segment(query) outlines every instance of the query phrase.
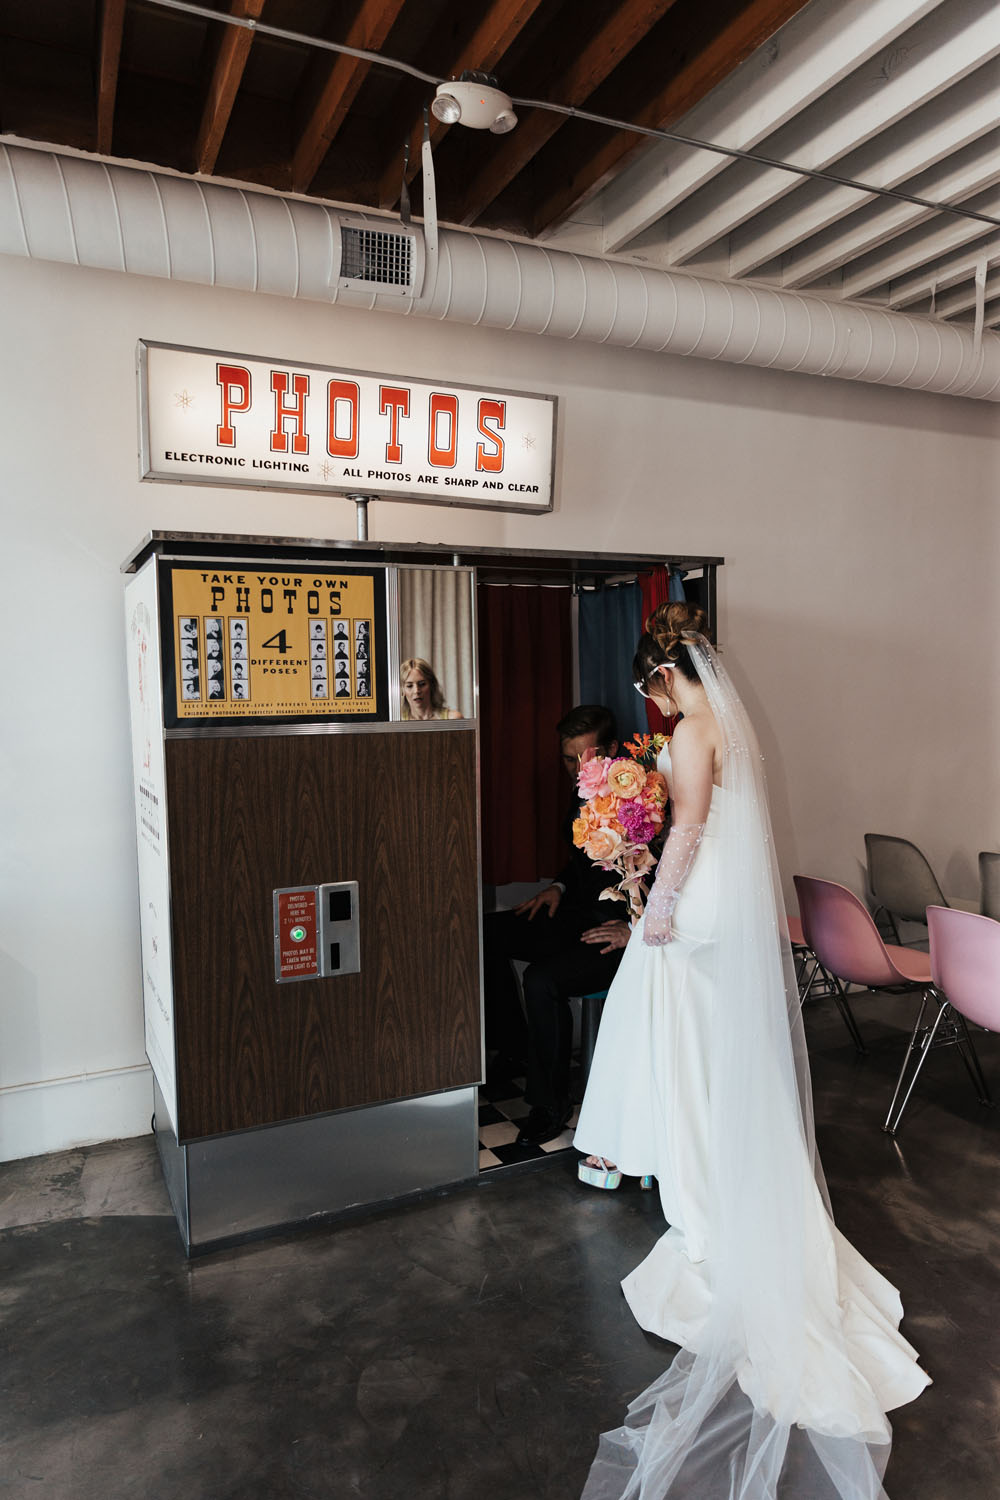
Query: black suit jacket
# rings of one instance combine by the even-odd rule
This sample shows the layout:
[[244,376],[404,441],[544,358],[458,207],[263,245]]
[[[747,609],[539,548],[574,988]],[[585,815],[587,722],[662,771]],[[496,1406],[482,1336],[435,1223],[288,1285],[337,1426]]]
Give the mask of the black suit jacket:
[[600,925],[607,921],[626,918],[626,903],[599,899],[601,892],[617,883],[619,877],[613,872],[605,871],[595,864],[583,850],[575,847],[572,840],[572,825],[579,812],[580,801],[576,798],[571,804],[564,819],[561,832],[571,851],[569,860],[555,879],[566,887],[562,900],[567,913],[579,921],[581,931]]

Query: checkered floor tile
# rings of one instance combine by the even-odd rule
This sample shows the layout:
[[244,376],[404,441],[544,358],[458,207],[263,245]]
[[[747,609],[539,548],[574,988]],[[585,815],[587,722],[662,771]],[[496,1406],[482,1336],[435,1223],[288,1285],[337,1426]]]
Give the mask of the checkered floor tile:
[[565,1130],[557,1137],[540,1145],[516,1143],[521,1121],[529,1114],[529,1107],[523,1096],[524,1080],[518,1077],[500,1087],[482,1086],[479,1091],[479,1171],[517,1166],[572,1149],[573,1132],[578,1114],[576,1106]]

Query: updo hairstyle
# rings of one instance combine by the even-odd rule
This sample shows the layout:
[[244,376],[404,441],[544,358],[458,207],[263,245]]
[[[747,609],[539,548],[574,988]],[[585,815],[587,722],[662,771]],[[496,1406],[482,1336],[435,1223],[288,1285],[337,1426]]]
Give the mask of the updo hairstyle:
[[633,676],[637,683],[648,684],[658,666],[666,665],[691,681],[699,681],[699,676],[685,645],[685,636],[696,634],[708,636],[708,622],[706,614],[700,606],[684,602],[665,602],[648,616],[645,623],[645,631],[639,640],[633,663]]

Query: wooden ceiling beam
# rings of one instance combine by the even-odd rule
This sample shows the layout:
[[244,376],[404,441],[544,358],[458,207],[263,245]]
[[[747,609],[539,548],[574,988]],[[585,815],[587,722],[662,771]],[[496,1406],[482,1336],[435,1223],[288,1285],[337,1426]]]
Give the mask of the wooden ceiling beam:
[[[323,89],[294,149],[291,174],[293,190],[303,192],[309,188],[341,126],[371,66],[369,62],[341,54],[331,63]],[[404,0],[363,0],[345,39],[346,45],[370,51],[378,51],[404,5]]]
[[[213,173],[222,144],[245,68],[255,33],[248,28],[224,25],[207,89],[195,146],[195,171],[205,174]],[[266,0],[231,0],[229,11],[236,18],[257,20],[260,16]]]
[[[491,73],[539,7],[541,0],[491,0],[469,40],[447,70],[448,76],[457,77],[465,70],[476,70]],[[404,150],[400,149],[393,152],[379,183],[378,202],[383,209],[394,208],[399,199],[403,170]],[[407,181],[412,181],[420,169],[423,122],[422,116],[410,129]],[[433,145],[450,127],[431,116],[430,138]]]
[[[647,102],[632,122],[645,127],[668,128],[684,115],[804,6],[805,0],[750,0],[713,35],[689,54],[678,72],[668,75],[665,83]],[[575,208],[599,190],[646,141],[640,136],[618,131],[602,143],[588,158],[580,159],[578,137],[572,147],[566,150],[565,159],[551,165],[551,178],[559,185],[541,200],[535,211],[533,229],[536,236],[564,221]]]
[[[627,0],[612,12],[587,45],[549,89],[550,96],[561,104],[579,107],[641,41],[671,7],[676,0]],[[517,127],[466,191],[457,218],[462,225],[473,224],[487,207],[566,122],[567,117],[535,109]]]
[[126,0],[103,0],[100,26],[98,71],[96,149],[100,154],[111,154],[114,114],[123,31]]

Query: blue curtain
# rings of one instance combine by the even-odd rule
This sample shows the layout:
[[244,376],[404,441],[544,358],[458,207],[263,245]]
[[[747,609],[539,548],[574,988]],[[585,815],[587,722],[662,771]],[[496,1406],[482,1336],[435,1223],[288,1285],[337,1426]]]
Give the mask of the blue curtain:
[[580,592],[578,629],[581,703],[603,703],[613,710],[617,719],[621,744],[638,731],[646,732],[645,703],[632,684],[632,661],[641,629],[642,601],[638,583]]

